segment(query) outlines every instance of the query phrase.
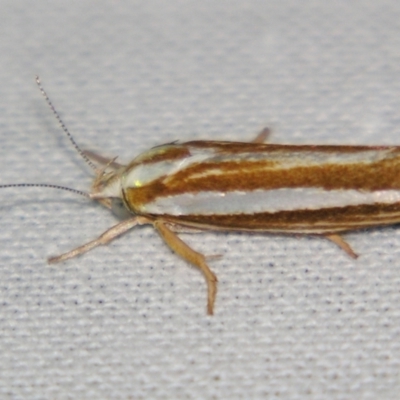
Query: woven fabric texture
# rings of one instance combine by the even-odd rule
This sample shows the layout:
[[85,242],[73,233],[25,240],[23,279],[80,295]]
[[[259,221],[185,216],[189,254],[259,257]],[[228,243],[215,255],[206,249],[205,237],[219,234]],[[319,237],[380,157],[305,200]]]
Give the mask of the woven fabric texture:
[[[107,210],[73,194],[41,189],[1,189],[0,200],[0,397],[14,399],[371,399],[397,399],[400,387],[400,229],[392,227],[348,234],[346,238],[361,256],[355,261],[331,243],[321,238],[225,233],[181,234],[194,249],[209,255],[221,254],[223,258],[209,261],[220,282],[214,317],[206,316],[206,287],[202,274],[171,253],[151,227],[140,227],[105,247],[59,265],[48,265],[45,258],[69,250],[97,236],[117,221]],[[3,0],[0,5],[0,151],[1,183],[37,182],[58,184],[88,191],[91,181],[90,172],[68,142],[34,84],[37,74],[79,145],[126,162],[152,146],[177,140],[210,139],[249,141],[265,126],[273,128],[272,142],[306,144],[400,144],[400,3],[395,1],[264,1],[254,0],[212,1],[45,1]]]

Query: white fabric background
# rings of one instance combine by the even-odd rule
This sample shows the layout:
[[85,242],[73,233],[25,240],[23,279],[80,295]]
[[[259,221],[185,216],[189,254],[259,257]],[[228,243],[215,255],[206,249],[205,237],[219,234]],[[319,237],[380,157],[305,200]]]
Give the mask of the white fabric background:
[[[207,254],[223,254],[223,258],[210,263],[220,280],[215,317],[205,316],[206,286],[200,273],[172,254],[150,227],[138,228],[110,245],[60,265],[47,266],[46,257],[68,250],[98,235],[116,221],[104,208],[67,193],[34,189],[7,189],[0,193],[0,397],[14,399],[162,399],[167,398],[264,399],[397,399],[400,388],[400,229],[390,228],[350,234],[345,236],[361,256],[356,262],[326,240],[314,238],[209,233],[181,236],[196,249]],[[86,190],[90,184],[90,173],[66,140],[35,86],[34,75],[39,74],[53,101],[81,146],[126,160],[155,145],[175,140],[210,139],[249,141],[264,125],[274,128],[274,143],[400,144],[400,3],[396,1],[254,1],[89,1],[3,0],[0,4],[0,151],[1,183],[48,182]]]

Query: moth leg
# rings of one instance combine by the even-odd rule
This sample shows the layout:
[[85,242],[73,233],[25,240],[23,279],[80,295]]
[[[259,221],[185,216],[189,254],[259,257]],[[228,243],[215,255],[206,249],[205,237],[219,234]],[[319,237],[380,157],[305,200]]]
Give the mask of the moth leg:
[[252,143],[257,143],[261,144],[265,142],[271,134],[271,129],[266,127],[260,131],[257,135],[251,142]]
[[355,259],[358,258],[358,254],[356,254],[352,248],[340,235],[336,234],[327,234],[323,236],[327,237],[326,238],[334,243],[347,253],[349,256]]
[[153,222],[143,217],[135,217],[123,221],[112,227],[106,231],[101,235],[97,238],[87,243],[61,255],[49,258],[47,262],[51,264],[64,261],[74,257],[85,253],[98,246],[107,244],[114,239],[119,236],[126,232],[135,226],[149,223]]
[[185,260],[199,268],[206,278],[208,290],[208,297],[207,310],[209,315],[213,314],[214,305],[217,291],[217,276],[211,271],[206,262],[206,257],[202,254],[197,252],[191,248],[184,242],[173,232],[169,229],[163,221],[157,220],[153,224],[158,231],[160,235],[166,243],[171,249]]

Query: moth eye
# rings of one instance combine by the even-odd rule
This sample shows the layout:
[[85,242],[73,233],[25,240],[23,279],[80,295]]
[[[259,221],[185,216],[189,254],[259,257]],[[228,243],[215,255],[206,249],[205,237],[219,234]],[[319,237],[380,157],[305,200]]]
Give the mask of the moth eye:
[[111,202],[111,209],[114,215],[121,219],[126,219],[132,216],[132,215],[129,211],[125,206],[121,198],[113,198]]

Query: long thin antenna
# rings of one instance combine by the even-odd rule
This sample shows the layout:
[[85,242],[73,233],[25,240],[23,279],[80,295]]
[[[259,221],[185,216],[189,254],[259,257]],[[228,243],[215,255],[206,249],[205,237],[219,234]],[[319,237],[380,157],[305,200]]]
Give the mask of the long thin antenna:
[[45,184],[25,183],[22,183],[18,184],[8,184],[0,185],[0,189],[4,188],[23,187],[42,187],[61,190],[68,191],[82,196],[90,199],[91,198],[89,194],[83,191],[62,186],[50,184]]
[[36,76],[36,82],[40,91],[44,97],[48,105],[65,133],[76,150],[89,166],[96,171],[98,171],[97,167],[88,157],[78,145],[69,131],[61,118],[52,103],[49,97],[44,89],[41,84],[39,76]]

